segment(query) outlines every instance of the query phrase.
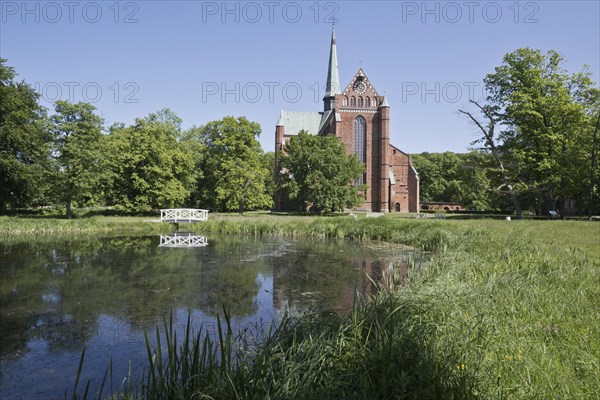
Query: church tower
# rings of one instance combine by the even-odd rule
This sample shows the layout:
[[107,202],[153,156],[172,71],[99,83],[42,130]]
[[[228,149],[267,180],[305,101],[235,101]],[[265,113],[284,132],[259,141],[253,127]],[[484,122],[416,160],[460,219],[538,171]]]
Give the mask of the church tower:
[[323,99],[324,103],[324,111],[329,111],[335,109],[335,96],[339,94],[340,87],[338,66],[335,33],[335,27],[333,27],[332,34],[329,59],[328,70],[325,92],[325,95]]
[[[296,112],[282,111],[276,127],[275,144],[276,173],[281,173],[277,167],[277,153],[284,150],[285,142],[302,129],[316,135],[334,135],[343,143],[347,154],[354,154],[365,167],[365,172],[356,183],[365,186],[364,203],[357,210],[381,212],[419,212],[419,183],[418,176],[410,160],[410,156],[390,144],[390,107],[385,97],[379,95],[361,66],[343,91],[341,91],[338,67],[335,28],[333,28],[329,52],[329,59],[323,107],[323,112]],[[276,209],[285,209],[286,201],[280,196],[276,196]]]
[[377,91],[361,67],[354,75],[352,79],[341,93],[336,96],[336,107],[335,111],[340,117],[334,132],[344,145],[348,154],[355,154],[359,160],[365,165],[365,172],[357,183],[366,185],[363,205],[358,209],[379,212],[386,212],[390,211],[389,198],[389,170],[388,152],[389,144],[389,106],[382,107],[384,99]]

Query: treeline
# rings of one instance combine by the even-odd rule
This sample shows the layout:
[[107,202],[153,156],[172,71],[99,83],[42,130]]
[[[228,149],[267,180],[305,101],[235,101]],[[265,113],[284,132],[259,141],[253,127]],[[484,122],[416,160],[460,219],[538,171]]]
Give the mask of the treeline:
[[[16,82],[14,70],[0,58],[0,212],[34,207],[61,206],[71,216],[73,207],[106,206],[129,212],[143,213],[162,208],[182,207],[207,208],[214,211],[239,211],[272,208],[275,194],[297,210],[323,213],[342,210],[360,204],[363,185],[354,185],[365,169],[356,158],[345,154],[342,144],[333,137],[313,137],[302,132],[286,143],[285,155],[278,160],[281,173],[274,177],[275,158],[272,152],[264,153],[257,139],[261,132],[260,126],[244,117],[228,117],[184,130],[181,119],[167,108],[150,114],[128,126],[118,123],[107,127],[91,104],[56,101],[52,115],[38,103],[39,95],[25,82]],[[459,110],[472,125],[476,138],[469,153],[415,154],[412,158],[421,180],[421,202],[441,201],[463,203],[468,210],[514,210],[519,218],[526,210],[542,214],[552,210],[592,214],[600,212],[598,137],[600,121],[600,91],[587,69],[571,74],[563,68],[564,59],[555,50],[547,53],[525,48],[506,55],[500,66],[484,78],[486,98],[470,101],[470,109]]]
[[342,144],[332,137],[315,137],[302,132],[288,144],[287,155],[279,161],[284,172],[274,177],[275,153],[263,151],[258,140],[261,130],[260,125],[243,117],[226,117],[199,127],[181,129],[182,120],[171,110],[165,109],[136,120],[131,126],[120,123],[107,126],[91,104],[56,101],[52,115],[38,103],[39,95],[25,82],[16,82],[14,69],[5,65],[6,59],[0,61],[0,212],[28,208],[51,207],[64,209],[67,217],[71,218],[75,207],[109,207],[129,213],[147,213],[161,208],[188,207],[209,209],[213,211],[240,211],[272,208],[275,193],[290,199],[298,210],[322,213],[336,211],[359,204],[358,191],[364,188],[350,184],[363,173],[364,168],[355,157],[345,155]]
[[[522,48],[505,55],[500,66],[484,78],[486,97],[482,99],[471,99],[469,109],[459,110],[472,125],[477,138],[471,145],[491,158],[491,164],[482,164],[494,172],[489,189],[503,194],[509,199],[518,219],[522,217],[524,211],[531,210],[541,213],[547,211],[569,209],[571,213],[585,211],[589,214],[600,211],[598,191],[599,170],[597,161],[598,133],[600,122],[600,92],[586,65],[580,72],[571,73],[564,68],[565,59],[553,49],[545,53],[531,48]],[[467,201],[473,201],[468,195]]]
[[500,211],[511,210],[512,206],[508,197],[500,189],[496,190],[500,185],[497,171],[494,167],[494,161],[490,155],[482,152],[472,151],[468,153],[455,153],[451,152],[437,153],[423,153],[411,155],[411,159],[419,175],[420,181],[420,197],[421,203],[432,202],[452,202],[462,204],[467,210],[478,211]]
[[[467,153],[452,153],[454,152],[412,154],[411,159],[419,174],[420,180],[420,197],[421,203],[434,202],[445,202],[460,203],[468,211],[497,211],[510,212],[514,210],[513,205],[505,187],[493,156],[485,152],[473,150]],[[548,199],[549,194],[542,190],[522,190],[519,196],[522,210],[544,216],[548,211],[555,210],[569,214],[585,214],[588,210],[588,206],[592,206],[592,212],[596,213],[600,211],[599,198],[595,196],[597,189],[597,182],[594,187],[592,203],[589,202],[589,180],[584,179],[572,189],[559,192],[562,196],[555,196]],[[580,176],[589,175],[589,165],[587,171],[582,169]]]
[[257,139],[261,126],[244,118],[226,117],[203,126],[182,130],[180,118],[167,108],[135,120],[131,126],[119,123],[107,127],[92,105],[88,103],[73,104],[63,101],[57,101],[52,115],[38,103],[38,94],[25,82],[16,82],[14,69],[5,65],[6,60],[0,60],[0,212],[25,208],[55,206],[65,208],[67,217],[72,217],[74,207],[107,206],[128,212],[143,213],[162,208],[189,206],[221,211],[268,208],[272,206],[273,189],[272,176],[274,158],[272,153],[264,153]]
[[470,210],[515,210],[519,219],[526,210],[542,214],[553,210],[570,213],[600,213],[598,146],[598,131],[600,123],[600,92],[586,66],[581,72],[569,73],[563,66],[565,61],[560,54],[552,50],[544,54],[538,50],[522,48],[504,56],[502,64],[484,78],[486,99],[470,100],[470,109],[459,110],[473,126],[476,138],[471,144],[475,150],[467,154],[417,154],[413,158],[421,179],[421,201],[449,201],[462,203]]

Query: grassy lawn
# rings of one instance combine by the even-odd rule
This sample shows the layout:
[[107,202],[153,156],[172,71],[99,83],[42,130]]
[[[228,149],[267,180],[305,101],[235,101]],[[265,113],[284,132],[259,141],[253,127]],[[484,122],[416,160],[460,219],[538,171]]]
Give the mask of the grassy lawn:
[[417,277],[413,284],[398,293],[400,301],[430,304],[430,308],[416,314],[426,325],[434,327],[428,345],[448,371],[456,365],[456,373],[468,375],[467,382],[472,382],[472,389],[468,391],[469,396],[488,398],[600,398],[600,390],[600,294],[600,226],[596,223],[552,221],[452,221],[463,229],[476,233],[470,240],[464,240],[435,255],[429,268]]
[[[218,374],[209,367],[201,375],[212,379],[188,391],[187,397],[200,393],[217,398],[400,398],[446,398],[521,399],[556,398],[585,399],[600,398],[600,224],[580,221],[402,220],[392,218],[351,220],[347,218],[299,219],[282,220],[265,218],[227,221],[216,219],[198,228],[209,233],[288,235],[388,241],[413,245],[433,252],[427,267],[412,275],[409,282],[358,306],[352,315],[341,317],[331,314],[309,314],[298,320],[286,321],[265,345]],[[168,385],[149,384],[165,396]]]
[[[201,233],[295,236],[357,240],[378,240],[412,245],[431,252],[431,261],[418,272],[411,271],[410,280],[368,301],[359,300],[352,315],[342,316],[331,313],[309,313],[297,319],[288,319],[269,334],[263,346],[246,348],[239,357],[232,356],[235,345],[229,343],[230,336],[225,331],[210,344],[200,334],[180,349],[165,342],[172,356],[160,367],[151,358],[142,392],[133,390],[123,394],[123,398],[220,398],[325,399],[351,398],[370,399],[380,398],[583,399],[600,399],[600,223],[580,221],[416,220],[386,216],[382,218],[314,217],[250,214],[245,216],[211,215],[208,222],[190,227]],[[92,218],[72,221],[25,219],[1,217],[0,233],[52,231],[54,225],[92,229],[89,224],[108,230],[129,227],[160,229],[161,224],[143,222],[144,218]]]
[[161,224],[151,221],[153,217],[100,217],[78,218],[69,220],[62,217],[50,216],[0,216],[0,237],[28,234],[65,234],[88,233],[131,232],[142,233],[146,232],[150,234],[164,232],[168,231],[172,229],[169,224]]

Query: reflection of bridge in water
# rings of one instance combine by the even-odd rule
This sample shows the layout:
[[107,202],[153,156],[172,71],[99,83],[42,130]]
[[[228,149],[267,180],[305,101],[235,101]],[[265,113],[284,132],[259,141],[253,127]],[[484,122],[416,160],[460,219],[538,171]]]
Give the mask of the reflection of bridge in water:
[[204,236],[198,236],[191,233],[176,233],[172,235],[161,235],[159,247],[185,248],[196,247],[203,247],[208,245],[208,239]]

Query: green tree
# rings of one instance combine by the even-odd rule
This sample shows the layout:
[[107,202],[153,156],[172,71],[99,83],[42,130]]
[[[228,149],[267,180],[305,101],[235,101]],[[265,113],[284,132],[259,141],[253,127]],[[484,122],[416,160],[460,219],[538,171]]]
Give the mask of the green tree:
[[210,122],[199,130],[197,139],[205,145],[205,153],[202,162],[203,177],[198,181],[197,192],[194,196],[199,202],[198,206],[221,211],[237,210],[241,213],[248,209],[260,209],[272,206],[272,198],[267,191],[266,183],[273,172],[266,168],[262,160],[263,152],[257,139],[261,130],[260,125],[243,117],[226,117],[221,120]]
[[72,104],[65,101],[56,101],[55,107],[56,114],[51,117],[53,137],[53,154],[56,161],[56,168],[53,182],[56,198],[66,206],[66,218],[72,218],[72,203],[88,201],[96,196],[100,181],[101,171],[101,146],[103,123],[102,118],[94,114],[95,107],[88,103],[81,102],[76,104]]
[[47,186],[45,177],[50,153],[50,135],[48,130],[45,109],[38,104],[38,95],[26,82],[15,82],[15,72],[13,68],[6,65],[6,60],[0,57],[0,213],[9,208],[16,208],[43,203],[44,190]]
[[488,105],[481,105],[473,100],[469,100],[477,106],[487,122],[481,122],[469,112],[462,110],[458,111],[467,115],[480,131],[481,137],[473,142],[471,145],[481,143],[485,146],[480,151],[487,152],[493,157],[501,177],[501,185],[495,189],[499,192],[503,191],[508,193],[516,214],[517,219],[523,219],[523,209],[514,185],[515,179],[505,167],[504,160],[506,156],[501,145],[498,142],[498,136],[496,132],[496,126],[499,122],[499,118],[496,113],[496,107]]
[[411,155],[411,159],[419,172],[421,196],[422,202],[455,202],[462,203],[467,210],[487,210],[504,209],[505,205],[494,193],[492,189],[495,183],[490,176],[494,174],[492,159],[488,154],[477,151],[472,151],[468,153],[454,153],[450,152],[438,153],[424,153]]
[[598,153],[598,136],[600,128],[600,101],[595,111],[598,116],[593,130],[592,147],[590,157],[591,161],[590,166],[588,189],[588,216],[591,221],[594,212],[600,212],[600,185],[598,181],[599,172]]
[[266,152],[261,156],[261,161],[265,170],[269,171],[269,173],[266,177],[265,184],[267,195],[271,198],[273,198],[277,189],[275,178],[275,153],[270,151],[271,152]]
[[454,202],[463,202],[462,198],[460,186],[456,181],[460,179],[460,169],[462,162],[460,155],[452,152],[436,153],[426,153],[412,155],[411,158],[419,172],[420,184],[420,192],[421,200],[425,202],[437,201]]
[[495,210],[506,210],[510,208],[503,196],[499,196],[492,188],[498,185],[493,159],[488,153],[477,151],[470,151],[469,153],[461,154],[462,161],[461,168],[461,184],[463,188],[462,202],[468,210],[482,211],[486,210],[490,211]]
[[496,118],[502,129],[498,135],[498,143],[507,167],[507,173],[523,199],[532,201],[536,210],[541,211],[553,208],[564,201],[566,197],[580,197],[587,186],[592,141],[593,121],[591,110],[598,101],[597,90],[589,72],[585,69],[581,72],[571,74],[563,68],[564,58],[553,49],[545,54],[538,50],[524,48],[505,55],[502,64],[484,79],[488,96],[485,108],[492,117]]
[[361,193],[365,187],[361,185],[354,185],[364,171],[364,165],[353,155],[346,155],[343,145],[333,135],[321,136],[310,135],[305,131],[300,131],[298,135],[292,137],[279,161],[283,176],[281,176],[281,190],[286,191],[290,199],[298,204],[302,210],[322,213],[327,212],[341,211],[345,208],[355,207],[361,204],[363,200]]
[[181,133],[179,140],[184,151],[192,158],[193,166],[192,170],[190,172],[190,178],[193,180],[194,184],[186,201],[186,205],[193,207],[199,207],[203,209],[201,199],[200,201],[198,190],[196,190],[196,184],[204,178],[203,168],[204,160],[206,153],[206,146],[201,138],[202,127],[192,126]]
[[171,110],[165,109],[156,113],[152,113],[144,118],[138,118],[132,126],[114,125],[108,138],[110,158],[109,165],[111,173],[111,186],[108,192],[109,202],[131,212],[147,212],[163,208],[170,208],[184,204],[193,187],[195,178],[194,169],[194,160],[188,147],[177,140],[181,137],[180,120]]

